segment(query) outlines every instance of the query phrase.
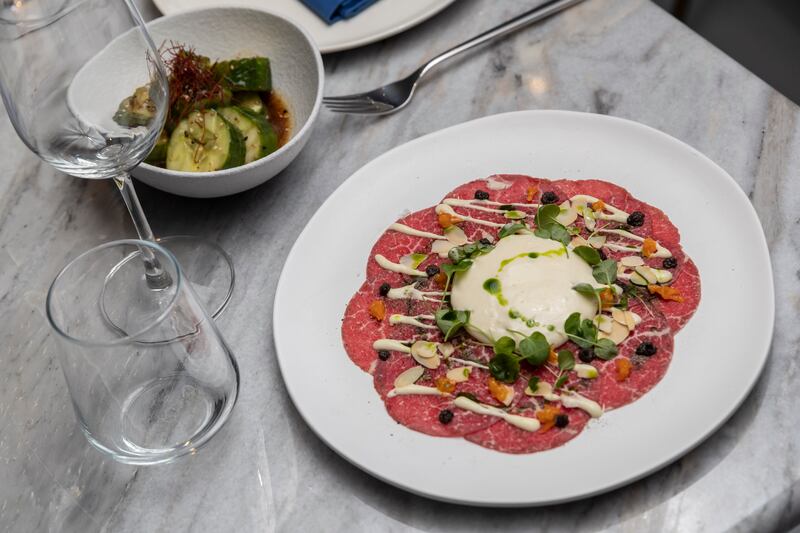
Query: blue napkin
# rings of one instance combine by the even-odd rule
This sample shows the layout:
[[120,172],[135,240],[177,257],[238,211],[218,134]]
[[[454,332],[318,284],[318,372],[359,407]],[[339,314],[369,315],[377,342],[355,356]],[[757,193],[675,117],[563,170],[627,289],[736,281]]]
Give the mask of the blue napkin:
[[303,3],[329,24],[333,23],[339,20],[351,18],[378,0],[301,0]]

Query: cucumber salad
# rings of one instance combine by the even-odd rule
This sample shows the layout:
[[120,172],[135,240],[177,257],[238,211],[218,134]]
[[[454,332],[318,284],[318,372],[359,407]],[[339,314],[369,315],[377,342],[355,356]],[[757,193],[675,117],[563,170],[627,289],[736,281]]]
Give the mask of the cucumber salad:
[[[269,58],[263,57],[250,57],[212,62],[208,57],[202,56],[185,46],[173,44],[163,52],[169,75],[169,105],[165,127],[145,162],[171,170],[189,172],[208,172],[237,167],[267,156],[285,143],[290,135],[290,118],[287,106],[273,89]],[[149,86],[136,88],[132,95],[122,100],[113,120],[124,127],[146,126],[155,115],[155,107],[150,97]]]

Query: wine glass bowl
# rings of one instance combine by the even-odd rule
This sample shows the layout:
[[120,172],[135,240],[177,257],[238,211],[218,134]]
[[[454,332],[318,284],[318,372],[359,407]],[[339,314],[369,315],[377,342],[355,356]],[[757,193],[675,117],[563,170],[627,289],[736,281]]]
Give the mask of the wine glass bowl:
[[[113,178],[129,172],[150,152],[161,130],[166,115],[168,90],[166,72],[156,47],[144,28],[140,15],[128,0],[27,0],[13,3],[15,9],[5,8],[0,22],[0,40],[5,51],[0,62],[0,92],[17,133],[29,148],[54,167],[74,176],[86,178]],[[115,81],[120,76],[140,86],[147,84],[151,97],[152,118],[147,124],[131,128],[121,126],[112,120],[119,103],[127,95],[117,92],[119,86]],[[120,40],[126,41],[129,55],[121,69],[120,58],[104,52]]]

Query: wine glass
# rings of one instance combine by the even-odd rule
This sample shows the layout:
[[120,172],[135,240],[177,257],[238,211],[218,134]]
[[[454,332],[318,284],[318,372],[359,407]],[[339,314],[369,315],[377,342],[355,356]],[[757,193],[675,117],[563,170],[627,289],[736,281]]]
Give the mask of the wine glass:
[[[132,0],[4,0],[0,7],[0,92],[13,126],[24,143],[43,160],[67,174],[88,179],[112,179],[121,194],[140,239],[156,241],[136,194],[129,172],[145,158],[152,149],[163,127],[168,107],[168,77],[161,56]],[[200,299],[213,316],[217,316],[229,301],[234,282],[233,266],[229,256],[216,244],[200,239],[182,236],[160,239],[177,257]],[[145,86],[149,94],[148,110],[152,116],[145,124],[123,126],[113,120],[118,105],[138,87]],[[147,283],[151,289],[162,290],[173,282],[146,246],[136,258],[144,261]]]
[[[170,462],[183,455],[194,453],[220,430],[232,412],[239,392],[239,373],[236,360],[213,322],[198,302],[193,291],[183,278],[181,268],[172,254],[158,244],[141,240],[123,240],[104,244],[82,254],[64,267],[52,284],[47,297],[47,317],[58,343],[61,364],[79,426],[94,447],[123,463],[149,465]],[[144,281],[139,255],[146,253],[158,263],[160,271],[172,281],[163,290],[152,290]],[[136,260],[123,261],[132,255]]]

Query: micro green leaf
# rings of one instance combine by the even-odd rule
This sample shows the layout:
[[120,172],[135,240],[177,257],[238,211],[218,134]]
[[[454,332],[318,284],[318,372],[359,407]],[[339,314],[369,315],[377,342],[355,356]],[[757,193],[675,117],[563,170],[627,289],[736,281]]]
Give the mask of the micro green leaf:
[[536,392],[540,379],[538,376],[534,376],[529,379],[528,383],[528,387],[532,392]]
[[554,384],[553,388],[556,389],[561,388],[567,380],[568,378],[568,374],[563,374],[558,377],[558,378]]
[[495,379],[508,383],[514,383],[518,378],[520,370],[519,360],[510,353],[499,353],[492,358],[489,362],[489,368],[490,372]]
[[593,276],[597,282],[606,285],[612,284],[617,278],[617,262],[611,259],[608,259],[601,262],[593,268]]
[[535,332],[521,341],[520,340],[519,351],[524,359],[534,366],[540,366],[546,361],[550,350],[550,345],[544,335],[540,332]]
[[495,343],[493,347],[496,354],[512,354],[516,347],[516,344],[513,338],[506,336],[499,338]]
[[468,323],[470,312],[468,311],[456,310],[443,308],[438,310],[435,315],[436,322],[438,327],[445,335],[444,341],[447,341],[457,333]]
[[609,360],[614,358],[618,354],[618,350],[616,345],[609,339],[604,338],[598,340],[595,349],[595,355],[600,358],[605,360]]
[[560,350],[557,355],[559,369],[563,371],[568,371],[574,369],[575,362],[573,353],[569,350]]
[[604,288],[597,288],[587,283],[579,283],[571,288],[580,294],[594,298],[596,298],[597,294],[604,290]]
[[593,248],[589,246],[578,246],[573,249],[575,254],[582,258],[585,262],[591,266],[595,266],[601,263],[601,257],[598,251]]
[[499,230],[498,237],[500,239],[516,233],[517,231],[528,228],[525,224],[521,222],[515,222],[511,223],[507,223]]

